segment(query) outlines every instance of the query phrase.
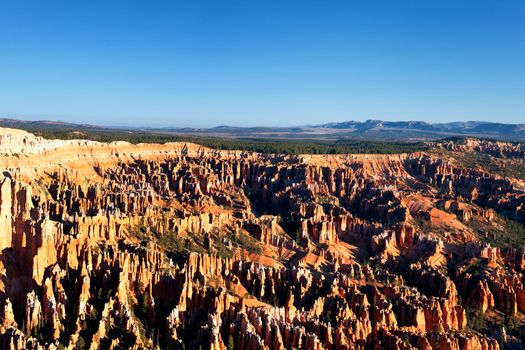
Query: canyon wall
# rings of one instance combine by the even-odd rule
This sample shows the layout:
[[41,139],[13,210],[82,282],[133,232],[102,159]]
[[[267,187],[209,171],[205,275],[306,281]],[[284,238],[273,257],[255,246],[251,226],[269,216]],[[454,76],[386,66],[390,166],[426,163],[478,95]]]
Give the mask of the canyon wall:
[[502,217],[525,223],[525,193],[509,178],[462,167],[426,153],[390,155],[274,155],[235,151],[219,151],[188,143],[133,145],[121,142],[107,144],[81,140],[63,141],[42,139],[18,130],[0,129],[0,228],[0,348],[13,349],[150,349],[499,349],[522,341],[510,330],[509,322],[519,330],[525,317],[525,294],[523,275],[525,256],[524,246],[499,247],[487,242],[472,223],[496,230],[503,224]]

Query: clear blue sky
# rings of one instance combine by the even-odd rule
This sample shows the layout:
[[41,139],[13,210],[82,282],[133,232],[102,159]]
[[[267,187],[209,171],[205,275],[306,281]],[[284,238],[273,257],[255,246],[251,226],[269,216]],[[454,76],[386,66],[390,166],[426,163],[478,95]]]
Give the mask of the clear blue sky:
[[494,0],[332,1],[328,0],[148,1],[12,1],[0,1],[0,116],[30,119],[47,119],[113,125],[189,126],[244,125],[292,125],[366,119],[444,121],[477,120],[525,123],[525,0]]

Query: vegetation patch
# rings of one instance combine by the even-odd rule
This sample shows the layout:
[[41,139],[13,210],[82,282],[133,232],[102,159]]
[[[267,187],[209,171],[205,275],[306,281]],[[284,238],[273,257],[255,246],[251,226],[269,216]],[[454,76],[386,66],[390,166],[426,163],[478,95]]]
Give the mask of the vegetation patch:
[[449,151],[436,149],[432,152],[441,157],[454,159],[463,167],[473,169],[480,169],[486,172],[502,176],[507,177],[525,180],[525,159],[517,158],[499,158],[485,153],[475,152],[451,152]]
[[162,234],[158,233],[154,229],[145,227],[139,227],[130,231],[131,234],[141,240],[145,244],[152,242],[158,245],[167,251],[176,255],[185,256],[191,252],[214,255],[225,258],[231,258],[237,248],[250,253],[261,254],[263,251],[259,241],[247,234],[240,232],[222,232],[216,229],[209,233],[201,234],[191,233],[183,237],[171,232]]
[[293,155],[302,154],[386,154],[409,153],[426,150],[427,146],[423,143],[384,141],[340,140],[327,141],[317,140],[294,140],[246,138],[209,137],[165,134],[157,132],[131,131],[100,129],[84,129],[80,134],[78,129],[66,128],[37,128],[29,126],[20,126],[20,128],[48,139],[59,139],[66,140],[79,138],[102,142],[125,141],[135,144],[142,143],[189,142],[216,149],[225,150],[235,150],[250,151],[262,153],[289,154]]
[[491,221],[486,221],[481,219],[475,218],[465,224],[471,228],[481,241],[489,243],[493,246],[502,248],[509,247],[519,247],[525,245],[525,226],[519,222],[507,218],[499,214],[495,214],[495,218]]

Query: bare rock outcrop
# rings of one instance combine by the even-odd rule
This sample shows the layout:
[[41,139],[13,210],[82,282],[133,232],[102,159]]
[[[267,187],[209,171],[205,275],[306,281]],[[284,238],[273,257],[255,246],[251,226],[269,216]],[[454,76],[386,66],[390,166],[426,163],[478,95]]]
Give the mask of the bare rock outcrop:
[[[119,142],[108,144],[79,140],[65,141],[45,140],[27,133],[2,130],[0,137],[0,163],[4,167],[0,189],[0,348],[15,349],[87,348],[92,349],[148,348],[201,349],[498,349],[517,337],[525,317],[525,292],[523,284],[524,246],[497,247],[484,240],[473,223],[504,231],[500,215],[524,223],[525,193],[510,179],[459,166],[425,153],[390,155],[274,155],[235,151],[220,151],[185,143],[134,145]],[[522,150],[513,146],[469,144],[482,152],[520,158]],[[503,320],[512,336],[493,336],[491,325]]]

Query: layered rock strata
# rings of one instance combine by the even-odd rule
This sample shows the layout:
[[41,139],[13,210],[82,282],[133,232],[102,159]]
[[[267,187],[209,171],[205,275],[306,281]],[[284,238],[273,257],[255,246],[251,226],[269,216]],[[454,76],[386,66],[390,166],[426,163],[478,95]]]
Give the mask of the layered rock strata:
[[499,225],[495,215],[511,218],[520,224],[525,222],[525,193],[510,179],[466,168],[424,153],[392,155],[279,156],[236,151],[217,151],[192,144],[134,145],[119,142],[107,144],[85,141],[48,141],[17,130],[3,129],[0,134],[0,162],[3,168],[0,183],[0,349],[123,349],[201,349],[498,349],[519,339],[512,335],[502,338],[479,326],[477,320],[506,319],[519,330],[525,317],[525,290],[523,285],[524,247],[495,247],[483,240],[469,224],[477,221],[489,227]]

